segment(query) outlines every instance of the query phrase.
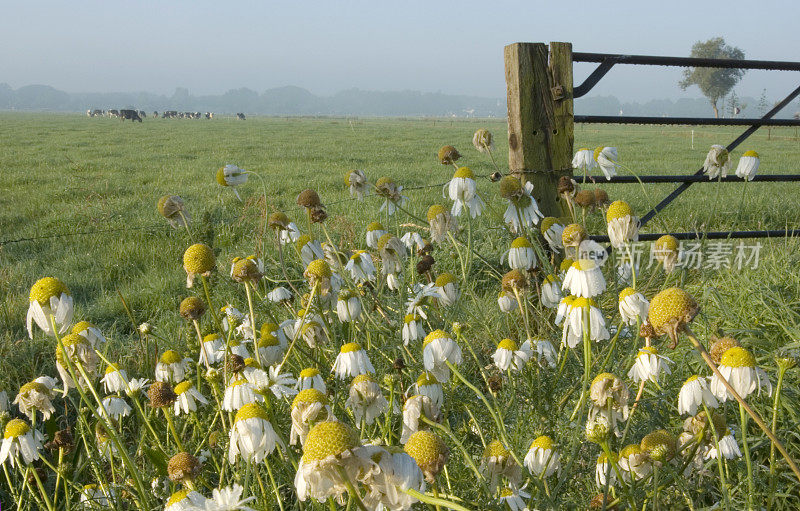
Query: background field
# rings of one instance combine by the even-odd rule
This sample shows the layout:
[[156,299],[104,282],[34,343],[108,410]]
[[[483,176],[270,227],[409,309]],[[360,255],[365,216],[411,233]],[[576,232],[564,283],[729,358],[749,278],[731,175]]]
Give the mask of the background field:
[[[230,299],[241,303],[241,293],[226,275],[228,260],[265,248],[271,258],[273,242],[259,236],[263,210],[284,210],[303,227],[303,216],[293,202],[298,190],[315,187],[328,207],[330,231],[345,248],[362,248],[365,224],[378,218],[379,198],[372,197],[363,202],[350,201],[342,179],[350,168],[364,169],[372,182],[386,174],[408,189],[410,212],[422,217],[432,202],[443,202],[439,184],[451,179],[452,167],[438,165],[435,152],[444,144],[454,144],[463,154],[462,162],[483,176],[495,170],[488,158],[471,147],[472,133],[485,126],[496,136],[495,156],[501,169],[505,166],[507,151],[504,120],[337,119],[255,118],[243,122],[225,118],[208,121],[147,119],[141,124],[79,116],[0,113],[0,205],[0,389],[12,390],[43,372],[53,375],[53,346],[45,338],[28,342],[24,324],[30,286],[41,276],[54,275],[67,283],[76,301],[76,319],[88,319],[103,328],[124,365],[140,368],[143,377],[152,371],[138,349],[133,325],[145,321],[155,324],[164,344],[184,346],[190,330],[177,313],[177,305],[187,294],[181,256],[190,242],[185,231],[171,229],[156,211],[155,203],[164,193],[183,196],[192,217],[194,238],[212,244],[218,256],[220,302]],[[800,337],[800,259],[797,240],[762,240],[760,267],[754,270],[687,271],[680,277],[705,309],[695,328],[704,335],[724,331],[745,340],[761,360],[777,347],[797,348]],[[647,226],[644,232],[800,228],[797,204],[799,184],[697,184]],[[622,164],[641,174],[691,174],[699,168],[711,143],[726,144],[738,134],[734,129],[695,129],[693,150],[690,127],[575,126],[576,147],[617,146]],[[750,148],[760,152],[762,173],[794,173],[800,170],[800,142],[794,129],[759,130],[733,157]],[[499,320],[494,299],[498,284],[476,265],[476,291],[482,291],[487,305],[473,318],[485,336],[479,347],[484,353],[496,344],[492,330]],[[628,200],[639,215],[675,185],[647,185],[646,196],[638,185],[599,185],[614,199]],[[252,179],[241,189],[244,209],[230,190],[216,185],[214,171],[230,162],[263,176],[268,201],[264,205],[260,181]],[[482,256],[499,269],[509,240],[498,230],[479,230],[477,243]],[[797,374],[789,373],[786,384],[786,424],[797,424]],[[478,190],[497,211],[504,209],[495,184],[481,177]],[[595,233],[605,233],[605,223],[596,212],[589,221]],[[560,337],[553,326],[545,322],[536,326],[538,334]],[[795,456],[800,435],[784,432]],[[456,270],[458,260],[441,260],[436,268]],[[125,298],[134,316],[130,321],[119,297]],[[644,404],[657,420],[657,401]],[[675,353],[675,359],[686,371],[688,362]]]

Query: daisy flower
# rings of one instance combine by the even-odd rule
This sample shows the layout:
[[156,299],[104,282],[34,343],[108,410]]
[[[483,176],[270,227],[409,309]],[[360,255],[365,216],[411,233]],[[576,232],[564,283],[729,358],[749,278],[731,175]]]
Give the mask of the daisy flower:
[[266,412],[258,403],[249,403],[240,408],[237,412],[230,433],[230,441],[228,453],[228,460],[230,464],[234,464],[239,456],[248,461],[259,463],[265,460],[266,456],[275,450],[276,445],[281,443],[269,420]]
[[72,321],[74,309],[71,294],[64,283],[54,277],[46,277],[39,280],[31,287],[29,295],[29,307],[27,313],[26,320],[29,337],[33,338],[33,322],[47,335],[52,336],[56,335],[51,322],[51,317],[54,321],[59,335],[66,333]]
[[192,361],[188,358],[182,358],[181,354],[174,350],[167,350],[160,357],[155,370],[155,376],[157,381],[168,381],[174,383],[184,380]]
[[[583,339],[583,331],[585,326],[589,333],[589,339],[595,342],[610,339],[610,335],[605,325],[605,320],[594,299],[581,297],[582,298],[575,298],[569,311],[568,320],[564,321],[562,340],[562,344],[574,349]],[[588,324],[585,324],[588,319]]]
[[460,293],[455,276],[448,272],[444,272],[437,277],[435,282],[435,286],[439,301],[443,306],[451,306],[458,300]]
[[201,405],[207,405],[208,401],[194,386],[190,380],[186,380],[174,386],[174,391],[177,397],[174,403],[174,412],[176,416],[182,414],[188,414],[194,412],[198,409],[198,403]]
[[760,163],[760,159],[757,151],[747,150],[740,158],[735,172],[737,176],[748,181],[752,181],[756,174]]
[[[56,367],[64,385],[64,396],[69,389],[76,386],[68,369],[68,365],[76,366],[80,365],[88,376],[92,378],[96,377],[99,364],[99,359],[96,352],[85,338],[74,334],[68,334],[61,339],[61,344],[57,347],[56,354]],[[90,383],[85,381],[83,375],[78,375],[82,389]]]
[[642,449],[639,444],[630,444],[623,448],[619,454],[619,466],[621,470],[623,478],[626,482],[637,481],[641,480],[648,476],[651,472],[653,467],[648,455]]
[[431,431],[423,430],[415,433],[410,436],[405,443],[404,447],[404,451],[412,457],[422,471],[427,482],[433,483],[436,477],[444,467],[448,459],[449,454],[449,450],[443,440]]
[[246,183],[248,179],[248,172],[231,163],[219,168],[216,174],[216,181],[222,186],[231,188],[234,192],[237,198],[241,201],[241,198],[238,192],[237,187]]
[[408,398],[403,406],[403,425],[400,442],[405,444],[413,434],[422,429],[427,429],[427,425],[421,420],[421,416],[433,422],[441,422],[442,419],[440,410],[436,403],[430,398],[424,395],[415,395]]
[[283,245],[292,244],[299,240],[301,233],[297,225],[293,222],[289,222],[284,229],[281,230],[279,235],[280,243]]
[[590,421],[599,418],[607,424],[608,428],[620,436],[617,425],[620,420],[626,420],[629,412],[628,402],[629,392],[625,383],[611,373],[600,373],[593,380],[590,387],[591,408],[589,414]]
[[11,419],[5,426],[2,443],[0,446],[0,466],[8,461],[14,468],[19,462],[21,457],[25,465],[39,459],[39,451],[42,451],[44,437],[39,431],[31,429],[30,425],[21,419]]
[[407,196],[402,195],[403,186],[397,184],[391,179],[387,177],[380,177],[375,184],[375,190],[378,195],[385,199],[379,211],[387,211],[388,215],[393,215],[398,208],[402,208],[408,200]]
[[71,333],[83,336],[88,340],[93,348],[97,348],[100,345],[106,343],[106,339],[98,328],[92,324],[86,321],[80,321],[73,326]]
[[268,300],[273,303],[284,303],[289,302],[292,298],[292,292],[285,287],[279,286],[268,293],[267,296]]
[[536,201],[533,197],[533,183],[527,182],[522,188],[522,192],[519,196],[511,198],[508,206],[504,214],[504,219],[514,233],[520,233],[525,229],[537,224],[544,216],[539,209]]
[[626,202],[620,201],[614,201],[609,207],[606,212],[607,230],[611,244],[616,248],[619,248],[630,242],[638,240],[639,219],[632,214],[632,210]]
[[594,157],[594,151],[587,148],[579,148],[573,157],[572,164],[573,169],[582,171],[585,175],[586,174],[593,169],[598,166],[598,163]]
[[541,295],[542,305],[548,308],[557,308],[562,298],[561,288],[561,284],[555,276],[551,274],[546,276],[542,282],[541,291]]
[[[737,442],[730,429],[726,429],[725,434],[721,436],[718,442],[719,446],[719,450],[724,458],[729,460],[734,459],[741,458],[742,454],[740,450]],[[712,443],[705,456],[706,459],[716,459],[718,455],[716,446]]]
[[263,323],[260,333],[260,338],[257,345],[261,362],[265,365],[272,365],[281,361],[283,356],[284,350],[287,345],[287,340],[279,326],[273,323]]
[[618,155],[617,148],[613,147],[597,147],[593,153],[593,158],[604,174],[607,180],[609,180],[617,174],[616,168],[617,168]]
[[326,392],[326,385],[318,369],[316,368],[310,367],[302,370],[299,375],[295,388],[299,391],[314,388],[324,395]]
[[[734,347],[727,350],[723,355],[718,366],[719,371],[733,388],[743,399],[758,390],[760,394],[761,386],[766,387],[769,395],[772,391],[771,384],[764,370],[756,366],[755,358],[747,349],[740,347]],[[734,398],[716,374],[712,376],[710,388],[717,398],[723,402]]]
[[324,260],[325,256],[320,242],[311,238],[309,235],[304,234],[299,237],[295,243],[295,245],[300,253],[300,255],[303,265],[307,267],[313,260]]
[[246,379],[255,387],[258,392],[263,394],[269,391],[277,398],[289,397],[298,394],[298,391],[294,389],[297,384],[297,380],[293,378],[291,374],[287,373],[280,373],[279,367],[268,367],[268,371],[259,368],[245,374]]
[[191,221],[191,217],[185,207],[184,201],[180,196],[174,195],[164,195],[157,201],[157,210],[168,222],[173,229],[178,229],[185,225],[188,225]]
[[380,254],[382,266],[382,272],[384,275],[393,274],[399,274],[402,270],[403,264],[407,255],[405,245],[397,238],[389,234],[384,234],[379,240],[377,246]]
[[407,248],[409,252],[414,253],[416,248],[416,251],[422,250],[425,246],[425,241],[422,237],[418,232],[406,232],[401,238],[401,240]]
[[719,404],[713,393],[711,391],[707,379],[694,374],[686,380],[679,391],[678,402],[678,410],[680,414],[696,415],[698,409],[704,404],[710,408],[717,408]]
[[370,425],[374,423],[377,417],[386,412],[388,405],[388,401],[383,397],[380,387],[372,375],[366,374],[362,374],[355,377],[351,383],[349,390],[349,396],[344,405],[353,412],[357,424],[361,423],[362,417],[366,424]]
[[474,147],[480,152],[485,153],[490,153],[494,146],[493,135],[487,130],[482,128],[475,131],[472,141]]
[[196,491],[187,489],[182,489],[172,494],[167,501],[164,511],[188,511],[203,510],[207,501],[206,498]]
[[510,511],[530,511],[524,499],[530,499],[531,495],[528,492],[524,491],[525,486],[515,489],[515,486],[506,486],[500,490],[500,496],[498,500],[501,505],[505,504]]
[[342,323],[354,322],[359,320],[362,311],[361,306],[361,302],[358,293],[351,289],[340,291],[336,304],[337,316]]
[[353,253],[345,266],[345,270],[349,272],[353,280],[359,284],[375,280],[375,272],[376,270],[371,255],[367,252],[362,250],[358,250]]
[[731,164],[728,150],[723,146],[715,144],[711,146],[703,165],[703,171],[708,175],[710,180],[716,179],[718,177],[726,177]]
[[205,505],[206,511],[255,511],[254,509],[244,505],[256,499],[255,495],[242,500],[243,487],[235,483],[232,487],[225,487],[221,489],[214,488],[212,492],[212,497],[206,500]]
[[561,288],[565,291],[569,290],[569,294],[578,297],[591,298],[600,294],[606,289],[606,282],[603,276],[601,268],[593,261],[588,259],[581,259],[572,263],[566,274]]
[[541,220],[540,230],[552,251],[557,253],[561,251],[564,247],[562,238],[564,226],[558,222],[558,219],[554,217],[546,217]]
[[359,200],[363,200],[364,196],[369,193],[369,185],[365,172],[356,168],[355,170],[349,170],[345,175],[345,185],[349,187],[350,194],[353,198],[357,197]]
[[187,288],[191,288],[197,276],[201,276],[206,277],[210,276],[211,272],[215,267],[216,261],[214,254],[211,248],[204,244],[199,243],[191,246],[184,252],[183,259],[184,268],[187,274],[187,280],[186,284]]
[[408,345],[409,342],[424,338],[426,334],[423,327],[421,315],[415,314],[406,314],[401,334],[404,345]]
[[429,207],[426,215],[429,225],[432,242],[439,243],[446,240],[448,232],[456,232],[458,228],[457,219],[443,206],[439,204],[435,204]]
[[490,488],[497,488],[501,476],[505,476],[512,484],[518,484],[521,479],[521,468],[515,461],[507,447],[499,440],[494,440],[488,444],[484,450],[481,463],[481,470],[490,482]]
[[433,402],[436,407],[441,408],[443,404],[444,398],[442,385],[438,381],[433,375],[427,372],[423,372],[417,379],[414,386],[416,393],[427,397]]
[[407,494],[405,490],[412,489],[424,494],[426,486],[423,473],[413,458],[404,451],[396,451],[396,448],[385,448],[378,446],[364,446],[364,450],[369,453],[369,458],[377,464],[379,469],[372,472],[370,477],[365,478],[363,484],[369,491],[363,499],[365,506],[369,509],[410,510],[417,499]]
[[[42,414],[43,420],[47,421],[55,410],[52,401],[54,396],[52,391],[57,383],[55,379],[45,376],[43,376],[21,386],[13,403],[18,406],[21,413],[25,415],[32,421],[37,411]],[[0,397],[0,412],[6,411],[7,406],[7,397],[4,391]]]
[[510,313],[516,309],[518,305],[515,297],[513,293],[502,290],[498,294],[498,306],[502,312],[506,313]]
[[610,460],[606,453],[601,453],[598,458],[596,463],[595,478],[596,485],[600,488],[605,488],[608,483],[608,487],[615,486],[616,480],[616,472],[612,467],[612,463],[615,464],[619,462],[619,457],[616,453],[611,452]]
[[535,349],[537,363],[543,367],[548,365],[552,368],[556,367],[557,352],[556,351],[553,344],[549,340],[543,339],[529,339],[522,345],[529,344],[532,353]]
[[647,381],[657,383],[661,374],[671,374],[669,364],[674,363],[668,358],[659,354],[657,349],[653,346],[640,348],[634,363],[627,376],[631,378],[636,382]]
[[332,368],[332,372],[340,379],[345,379],[368,373],[374,373],[375,370],[365,350],[356,342],[353,342],[342,345],[340,352],[337,356]]
[[460,364],[462,360],[462,352],[460,347],[457,342],[452,339],[449,334],[441,330],[435,330],[427,335],[423,342],[423,359],[425,370],[432,373],[438,381],[448,381],[450,377],[450,370],[446,362],[456,365]]
[[447,190],[447,194],[454,203],[450,213],[455,217],[459,217],[464,207],[468,210],[473,219],[480,215],[485,205],[481,198],[477,194],[477,184],[474,179],[474,173],[467,167],[461,167],[456,170],[449,184],[445,186]]
[[538,436],[532,443],[524,459],[524,465],[530,471],[532,475],[539,477],[548,477],[561,469],[560,460],[560,455],[554,448],[552,439],[548,436]]
[[294,399],[292,403],[291,413],[292,425],[290,438],[290,442],[293,446],[299,442],[302,444],[305,443],[306,437],[313,424],[322,421],[335,420],[327,397],[318,390],[312,388],[300,391]]
[[643,323],[647,321],[649,306],[649,302],[642,294],[637,292],[632,287],[627,287],[620,292],[619,297],[619,310],[622,320],[629,325],[634,325],[638,322]]
[[230,412],[234,412],[242,408],[244,405],[263,401],[263,397],[259,395],[255,392],[256,388],[245,379],[241,378],[232,382],[225,388],[222,409]]
[[510,269],[515,269],[525,271],[531,270],[535,268],[537,264],[537,260],[536,253],[533,246],[527,238],[523,237],[518,237],[512,241],[507,258]]
[[378,241],[383,235],[387,234],[387,232],[381,223],[377,221],[369,223],[366,229],[366,243],[369,248],[375,250],[378,248]]
[[127,382],[129,379],[127,373],[124,369],[120,369],[117,364],[111,364],[106,368],[104,376],[101,380],[107,394],[123,392],[127,389]]
[[521,371],[532,355],[529,342],[524,343],[520,348],[515,341],[507,338],[501,340],[492,356],[495,366],[501,371],[506,371],[512,369],[515,371]]

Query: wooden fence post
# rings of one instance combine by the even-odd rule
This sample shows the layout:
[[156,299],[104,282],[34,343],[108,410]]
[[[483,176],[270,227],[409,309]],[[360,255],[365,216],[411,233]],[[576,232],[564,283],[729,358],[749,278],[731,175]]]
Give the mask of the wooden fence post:
[[534,184],[534,196],[542,213],[548,216],[562,217],[567,214],[566,205],[558,198],[557,185],[560,176],[572,176],[571,164],[573,153],[573,97],[572,52],[571,43],[552,42],[549,49],[544,43],[513,43],[504,48],[505,71],[507,87],[509,157],[509,171]]

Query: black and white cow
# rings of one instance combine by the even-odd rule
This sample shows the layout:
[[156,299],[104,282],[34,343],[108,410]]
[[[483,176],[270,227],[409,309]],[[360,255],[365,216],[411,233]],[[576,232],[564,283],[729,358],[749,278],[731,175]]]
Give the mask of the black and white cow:
[[122,122],[123,121],[129,118],[132,122],[138,120],[141,124],[142,120],[137,110],[129,109],[124,109],[119,111],[119,117]]
[[245,114],[243,113],[237,113],[236,116],[238,120],[246,120]]

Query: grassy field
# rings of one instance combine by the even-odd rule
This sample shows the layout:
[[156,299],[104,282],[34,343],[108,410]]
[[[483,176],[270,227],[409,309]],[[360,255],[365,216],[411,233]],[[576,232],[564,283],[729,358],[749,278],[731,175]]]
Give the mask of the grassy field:
[[[442,145],[453,144],[463,153],[461,162],[483,176],[495,171],[489,159],[470,145],[475,129],[488,128],[496,137],[495,155],[502,170],[508,157],[504,120],[339,119],[251,118],[246,121],[145,119],[142,124],[72,115],[0,113],[0,167],[3,173],[0,218],[0,388],[12,396],[19,385],[43,373],[55,375],[50,339],[27,340],[25,321],[30,286],[40,277],[54,275],[68,284],[76,303],[76,319],[88,319],[102,328],[120,362],[147,377],[151,369],[139,348],[135,325],[147,321],[157,327],[161,347],[190,345],[193,329],[176,312],[187,292],[181,258],[190,241],[186,232],[172,229],[156,211],[156,200],[167,193],[182,196],[192,217],[192,237],[214,247],[220,271],[214,278],[216,299],[243,307],[240,289],[226,277],[231,258],[265,250],[269,262],[275,258],[273,239],[259,237],[263,211],[284,211],[303,228],[304,214],[294,203],[298,191],[314,187],[328,206],[328,227],[336,241],[347,248],[362,248],[365,225],[378,218],[379,198],[352,202],[342,180],[347,169],[363,169],[372,182],[385,174],[408,189],[410,213],[422,218],[430,204],[443,201],[440,185],[451,179],[453,168],[439,164],[435,154]],[[743,271],[734,268],[681,272],[679,279],[704,307],[695,329],[704,336],[723,333],[738,337],[755,352],[760,363],[774,367],[774,350],[800,348],[800,246],[795,239],[762,240],[759,268]],[[647,232],[800,228],[797,183],[703,184],[694,185],[643,230]],[[687,127],[584,126],[575,127],[575,147],[617,146],[622,164],[638,174],[688,174],[699,169],[711,144],[726,144],[738,134],[734,129],[696,128],[691,149],[692,131]],[[482,305],[452,319],[470,324],[477,352],[488,358],[508,323],[496,310],[497,282],[490,269],[476,261],[472,295]],[[744,150],[753,149],[761,154],[760,174],[797,173],[800,169],[800,141],[792,128],[758,132],[734,154],[734,163]],[[673,354],[675,381],[645,397],[642,416],[633,431],[646,432],[666,419],[664,395],[672,400],[686,375],[700,367],[686,345]],[[594,453],[581,446],[580,434],[563,444],[565,451],[574,448],[586,477],[569,484],[557,506],[586,506],[581,497],[593,494]],[[626,200],[640,216],[675,185],[613,185],[598,183],[612,198]],[[796,371],[787,373],[780,432],[796,458],[800,457],[800,437],[792,427],[800,418]],[[478,221],[476,241],[477,252],[500,272],[509,237],[490,225],[486,214]],[[258,178],[240,188],[243,202],[213,180],[216,170],[228,162],[263,176],[266,204]],[[523,454],[531,440],[525,429],[550,430],[556,423],[553,417],[518,416],[512,439]],[[720,496],[703,497],[704,488],[685,488],[666,501],[684,503],[683,498],[710,505]],[[504,210],[496,185],[481,177],[478,188],[493,209]],[[790,472],[780,483],[787,494],[779,503],[791,508],[799,503]],[[460,272],[455,254],[437,254],[437,271]],[[544,319],[535,325],[536,334],[559,340],[560,330]],[[736,503],[746,500],[745,481],[739,477],[730,484]],[[605,234],[605,220],[593,212],[587,222],[592,233]],[[565,378],[580,378],[580,361],[570,362]],[[452,472],[467,478],[471,476],[457,459]],[[771,402],[763,397],[757,408],[769,417]],[[754,445],[762,461],[769,442]],[[382,367],[402,351],[386,351]],[[535,390],[545,393],[548,386],[537,379]],[[268,262],[267,276],[278,274],[274,264]],[[133,322],[123,307],[121,297],[128,303]],[[758,484],[768,484],[763,469]],[[276,313],[263,304],[262,312]],[[264,292],[273,284],[262,282]]]

